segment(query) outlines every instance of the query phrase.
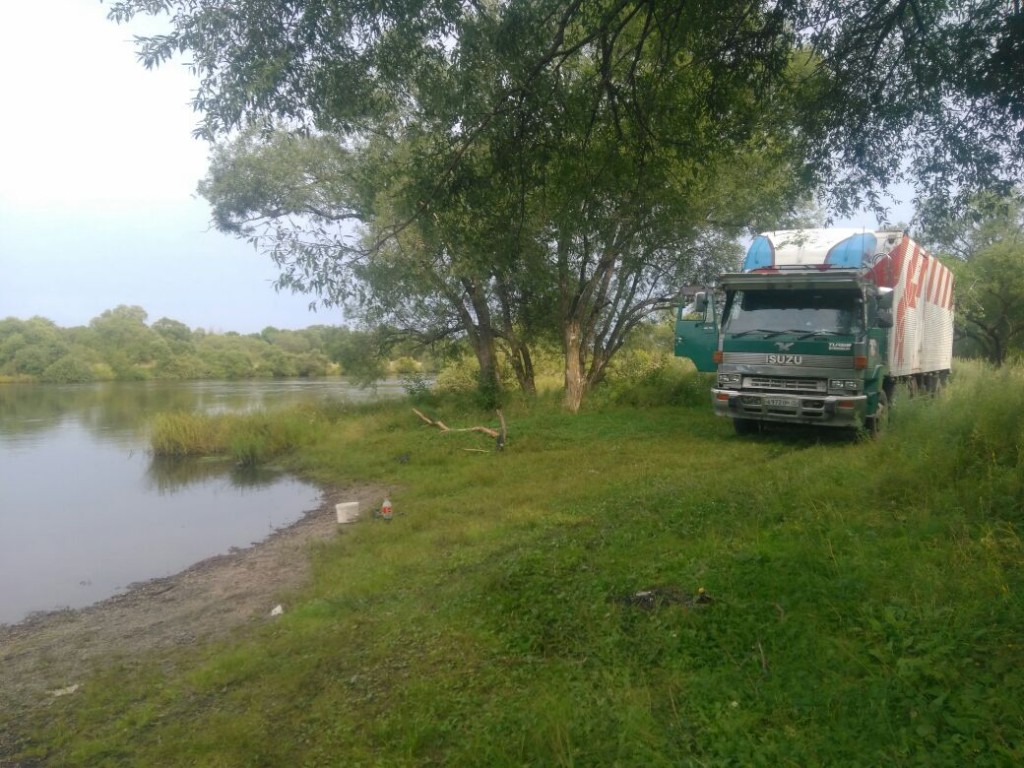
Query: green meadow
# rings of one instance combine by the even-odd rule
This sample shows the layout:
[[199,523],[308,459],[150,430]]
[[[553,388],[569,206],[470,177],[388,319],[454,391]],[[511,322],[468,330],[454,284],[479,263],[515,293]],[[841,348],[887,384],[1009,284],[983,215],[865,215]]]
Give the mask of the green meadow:
[[706,379],[682,372],[600,392],[574,417],[553,398],[507,402],[508,439],[504,451],[478,432],[442,432],[417,418],[413,406],[453,427],[498,426],[496,414],[445,397],[359,407],[335,404],[233,418],[169,415],[154,427],[154,453],[232,456],[243,463],[275,462],[326,485],[369,484],[391,489],[395,519],[366,518],[309,549],[315,575],[281,617],[249,625],[228,641],[157,655],[113,661],[74,696],[57,699],[18,722],[24,733],[11,764],[70,766],[1004,766],[1024,764],[1024,371],[959,363],[951,385],[936,398],[901,399],[891,427],[879,438],[787,430],[740,438],[710,411]]

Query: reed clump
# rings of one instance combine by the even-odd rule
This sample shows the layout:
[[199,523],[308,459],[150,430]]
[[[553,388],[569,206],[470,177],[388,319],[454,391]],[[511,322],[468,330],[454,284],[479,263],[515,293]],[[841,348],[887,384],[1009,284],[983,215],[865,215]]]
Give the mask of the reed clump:
[[221,457],[234,459],[239,464],[251,466],[272,460],[303,445],[308,445],[330,420],[336,410],[328,406],[322,411],[308,406],[298,406],[283,411],[209,414],[184,412],[161,414],[153,420],[150,432],[150,447],[154,456],[178,458],[197,457]]
[[217,455],[226,453],[228,446],[227,433],[227,417],[222,414],[216,415],[187,412],[176,412],[156,415],[150,427],[150,447],[154,456],[179,458]]

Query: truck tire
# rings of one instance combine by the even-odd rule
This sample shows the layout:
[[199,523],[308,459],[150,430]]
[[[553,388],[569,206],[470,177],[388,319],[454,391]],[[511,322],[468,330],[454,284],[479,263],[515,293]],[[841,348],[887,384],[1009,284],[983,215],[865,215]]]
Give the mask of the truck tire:
[[761,432],[761,424],[757,420],[742,418],[732,418],[734,430],[737,435],[747,435]]

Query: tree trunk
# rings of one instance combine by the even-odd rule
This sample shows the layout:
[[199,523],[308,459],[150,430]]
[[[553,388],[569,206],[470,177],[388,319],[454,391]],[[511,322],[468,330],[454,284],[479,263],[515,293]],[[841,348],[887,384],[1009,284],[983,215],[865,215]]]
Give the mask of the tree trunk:
[[566,321],[563,338],[563,343],[565,366],[565,381],[564,404],[571,413],[578,413],[580,407],[587,388],[587,382],[584,373],[582,344],[583,340],[578,320],[572,319]]
[[482,388],[492,388],[496,393],[500,388],[500,378],[498,371],[493,337],[490,336],[489,329],[485,329],[476,335],[477,341],[473,346],[477,358],[480,372],[479,377]]
[[610,355],[603,349],[599,350],[595,348],[592,352],[591,360],[587,375],[586,389],[589,391],[593,389],[602,382],[606,374]]
[[521,342],[509,342],[507,351],[509,359],[517,379],[520,389],[523,393],[531,396],[536,394],[535,374],[528,346]]
[[489,309],[477,283],[466,279],[463,284],[470,306],[461,301],[456,305],[463,325],[467,332],[467,336],[478,362],[480,388],[483,393],[489,392],[496,399],[500,390],[500,377],[498,372],[495,337],[490,322]]
[[494,292],[498,300],[501,319],[500,337],[503,341],[503,347],[516,376],[521,392],[531,396],[536,394],[535,376],[528,343],[524,340],[522,319],[517,323],[516,318],[520,316],[521,308],[514,306],[516,302],[504,277],[497,275],[494,286]]

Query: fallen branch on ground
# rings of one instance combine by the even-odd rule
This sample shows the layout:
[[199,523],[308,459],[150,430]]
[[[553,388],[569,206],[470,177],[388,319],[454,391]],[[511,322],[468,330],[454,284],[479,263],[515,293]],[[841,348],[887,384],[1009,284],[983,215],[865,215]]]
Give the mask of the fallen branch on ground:
[[415,408],[411,409],[418,417],[429,425],[436,427],[443,432],[479,432],[487,435],[497,440],[498,449],[501,450],[505,443],[507,432],[507,426],[501,409],[496,409],[501,425],[500,431],[488,427],[480,426],[476,426],[464,428],[451,428],[438,419],[432,419],[422,412]]

